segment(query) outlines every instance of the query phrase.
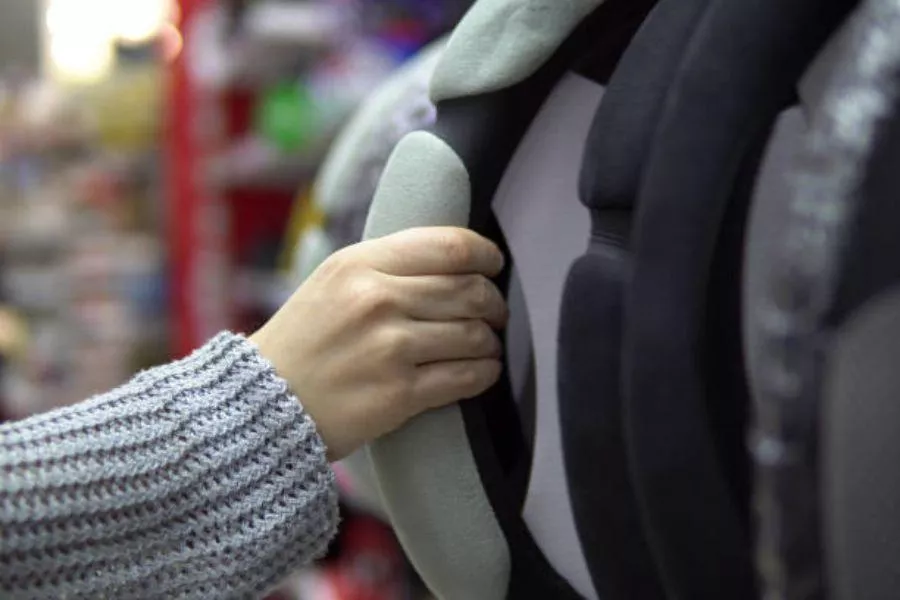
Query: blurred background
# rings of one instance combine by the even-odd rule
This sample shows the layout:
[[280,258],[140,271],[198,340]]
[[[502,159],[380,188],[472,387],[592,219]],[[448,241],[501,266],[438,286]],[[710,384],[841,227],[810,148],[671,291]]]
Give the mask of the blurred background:
[[[223,328],[249,332],[265,320],[297,285],[300,238],[323,218],[313,199],[315,178],[334,138],[368,96],[429,43],[451,30],[471,2],[464,0],[0,0],[0,419],[16,419],[82,400],[124,382],[136,370],[181,357]],[[343,531],[326,560],[289,580],[275,598],[314,600],[371,600],[427,597],[382,518],[347,503]]]

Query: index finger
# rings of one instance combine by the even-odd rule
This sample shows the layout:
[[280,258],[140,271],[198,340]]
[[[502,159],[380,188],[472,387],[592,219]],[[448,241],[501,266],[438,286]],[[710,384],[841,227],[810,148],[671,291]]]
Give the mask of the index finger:
[[469,229],[454,227],[430,227],[408,229],[392,235],[365,243],[368,263],[375,269],[390,275],[403,276],[482,274],[489,277],[495,277],[502,271],[505,260],[501,251],[493,242]]

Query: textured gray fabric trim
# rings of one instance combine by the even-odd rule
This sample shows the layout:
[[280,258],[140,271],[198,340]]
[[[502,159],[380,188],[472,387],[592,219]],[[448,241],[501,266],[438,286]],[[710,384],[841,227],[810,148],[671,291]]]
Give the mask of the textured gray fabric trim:
[[770,139],[756,183],[749,216],[743,280],[745,306],[743,320],[745,355],[754,395],[758,392],[755,388],[763,355],[758,330],[754,327],[755,308],[765,301],[767,290],[767,278],[775,263],[780,260],[779,249],[771,240],[784,240],[789,218],[791,190],[789,167],[799,153],[809,128],[809,121],[820,108],[832,77],[852,39],[852,27],[847,23],[833,36],[804,75],[798,87],[800,106],[790,108],[780,115]]
[[755,502],[761,518],[758,540],[759,565],[766,597],[809,597],[807,582],[820,580],[820,562],[815,555],[793,560],[804,535],[794,525],[793,515],[784,511],[787,505],[799,510],[818,498],[812,461],[818,461],[807,402],[817,397],[825,345],[820,329],[835,293],[846,226],[856,207],[856,194],[875,133],[897,96],[894,75],[900,60],[900,4],[893,0],[869,0],[853,17],[847,50],[833,76],[820,110],[816,111],[793,177],[788,230],[772,273],[765,302],[760,303],[754,319],[764,345],[760,354],[766,358],[759,366],[760,385],[751,447],[758,470]]
[[482,94],[511,86],[522,81],[539,69],[583,19],[602,4],[604,0],[479,0],[468,12],[453,32],[443,55],[436,68],[431,85],[431,98],[436,101]]
[[[482,485],[459,407],[451,406],[421,415],[396,432],[372,444],[369,450],[386,509],[402,544],[420,575],[438,597],[450,600],[500,600],[505,598],[511,569],[509,549]],[[447,144],[430,133],[417,132],[407,136],[397,147],[388,163],[370,213],[365,238],[381,237],[403,229],[419,226],[467,226],[470,207],[470,186],[468,174],[461,160]]]
[[844,24],[829,40],[799,83],[798,90],[800,101],[808,114],[820,106],[836,67],[840,62],[842,57],[851,45],[853,36],[852,20]]

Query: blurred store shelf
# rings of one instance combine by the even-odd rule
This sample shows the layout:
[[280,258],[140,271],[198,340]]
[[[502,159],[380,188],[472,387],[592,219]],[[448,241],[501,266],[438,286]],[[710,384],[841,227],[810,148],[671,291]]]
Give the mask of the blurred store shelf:
[[219,189],[250,188],[295,190],[314,176],[333,140],[333,135],[323,135],[301,152],[285,154],[261,140],[252,136],[239,140],[226,150],[209,161],[205,175],[207,183]]
[[251,4],[244,13],[235,33],[226,43],[226,49],[229,59],[216,83],[218,87],[259,87],[292,73],[299,72],[335,47],[347,38],[352,22],[347,12],[333,5],[313,1],[301,2],[267,0]]
[[237,270],[233,279],[233,288],[232,300],[238,309],[253,308],[260,309],[273,313],[283,305],[294,291],[294,287],[286,278],[281,276],[276,272],[246,268]]

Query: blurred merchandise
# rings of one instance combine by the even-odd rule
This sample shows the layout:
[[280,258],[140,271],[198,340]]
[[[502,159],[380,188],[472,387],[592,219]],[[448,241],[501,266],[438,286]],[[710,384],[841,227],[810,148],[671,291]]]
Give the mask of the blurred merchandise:
[[6,89],[0,159],[0,249],[4,300],[23,320],[22,328],[29,336],[9,359],[3,378],[3,414],[11,419],[75,402],[124,382],[134,371],[169,358],[165,302],[162,290],[165,262],[158,179],[154,173],[159,135],[160,97],[159,70],[151,64],[122,71],[121,75],[89,87],[70,88],[44,80],[11,83]]

